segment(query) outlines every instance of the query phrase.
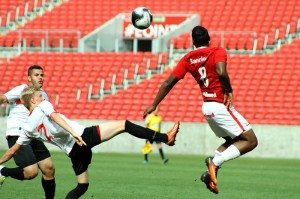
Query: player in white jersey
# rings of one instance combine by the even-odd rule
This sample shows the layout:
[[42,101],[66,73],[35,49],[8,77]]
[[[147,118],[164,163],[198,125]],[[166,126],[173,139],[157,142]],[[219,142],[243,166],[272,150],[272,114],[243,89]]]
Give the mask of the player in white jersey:
[[162,84],[151,106],[147,107],[144,113],[144,117],[148,114],[154,111],[157,106],[164,98],[179,80],[184,78],[186,73],[190,73],[198,83],[201,90],[202,96],[204,101],[202,107],[203,114],[209,125],[216,136],[224,138],[225,142],[215,151],[214,157],[208,157],[205,161],[208,168],[208,172],[204,172],[201,179],[206,185],[208,189],[217,194],[218,193],[217,182],[217,172],[221,165],[225,162],[236,158],[252,150],[256,147],[258,142],[255,134],[251,126],[242,115],[241,115],[233,108],[233,93],[229,76],[226,69],[227,63],[227,55],[225,49],[218,47],[209,47],[210,36],[206,28],[199,26],[195,26],[192,31],[192,37],[193,43],[196,48],[182,57],[170,75]]
[[[33,140],[27,145],[22,146],[18,153],[14,157],[15,163],[19,166],[16,168],[9,168],[1,166],[0,169],[0,187],[5,179],[4,177],[11,177],[15,179],[22,180],[29,180],[35,178],[38,174],[39,168],[42,172],[42,184],[45,194],[45,198],[49,199],[53,199],[55,194],[55,190],[54,167],[50,154],[48,150],[45,146],[43,142],[37,140]],[[20,95],[23,90],[28,87],[28,84],[23,84],[12,89],[6,93],[0,96],[0,104],[9,103],[10,105],[10,112],[7,121],[7,125],[6,136],[9,148],[15,144],[17,140],[23,133],[22,127],[23,127],[27,120],[29,113],[28,109],[22,104],[20,99]],[[43,86],[44,78],[43,68],[37,65],[34,65],[28,68],[28,82],[29,86],[34,85],[35,85],[41,88]],[[45,98],[45,99],[49,101],[48,96],[44,90],[41,90],[41,92]]]
[[77,177],[78,186],[67,194],[66,199],[76,199],[83,195],[87,191],[89,184],[88,174],[87,170],[92,158],[92,153],[91,148],[104,142],[123,132],[128,132],[129,134],[139,138],[163,142],[173,147],[179,128],[179,122],[176,122],[172,129],[166,134],[159,133],[147,128],[136,125],[127,120],[106,123],[85,128],[81,125],[75,122],[70,120],[63,115],[56,112],[53,106],[50,102],[46,101],[41,93],[39,88],[32,86],[24,90],[21,95],[21,99],[24,106],[30,110],[30,115],[24,127],[24,133],[20,136],[15,145],[10,148],[2,157],[0,160],[0,164],[1,164],[9,160],[20,148],[22,146],[30,143],[32,139],[39,139],[48,142],[57,146],[71,158],[73,168]]

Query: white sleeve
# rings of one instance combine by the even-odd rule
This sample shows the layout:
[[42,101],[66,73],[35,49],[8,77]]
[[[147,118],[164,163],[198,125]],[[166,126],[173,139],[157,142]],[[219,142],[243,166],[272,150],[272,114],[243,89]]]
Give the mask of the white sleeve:
[[22,85],[15,87],[9,91],[4,94],[7,98],[9,103],[15,102],[20,99],[20,95],[21,93],[27,86],[26,84],[22,84]]
[[25,131],[25,133],[28,132],[30,133],[35,131],[41,123],[44,115],[45,115],[42,110],[41,110],[39,106],[37,106],[31,113],[27,119],[27,120],[23,127]]
[[45,115],[50,116],[51,113],[56,112],[52,104],[48,101],[45,100],[39,104],[38,107],[43,111]]
[[21,133],[21,134],[17,140],[16,143],[20,145],[28,145],[30,143],[31,139],[27,136],[26,137],[25,132]]

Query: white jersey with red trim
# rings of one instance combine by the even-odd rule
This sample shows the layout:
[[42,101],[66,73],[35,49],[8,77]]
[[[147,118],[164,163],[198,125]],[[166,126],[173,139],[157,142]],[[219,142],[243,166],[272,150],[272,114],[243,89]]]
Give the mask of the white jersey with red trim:
[[[31,139],[39,139],[55,145],[57,146],[66,153],[69,154],[75,143],[75,141],[73,137],[70,133],[60,126],[54,121],[50,117],[51,113],[56,112],[52,104],[46,100],[42,102],[33,110],[24,126],[24,132],[18,139],[16,143],[23,145],[29,144]],[[72,121],[67,118],[62,114],[58,113],[71,127],[78,135],[82,135],[83,131],[84,131],[85,127],[81,125],[76,122]]]
[[[21,103],[20,99],[20,95],[23,90],[29,86],[25,84],[22,84],[12,89],[6,93],[4,94],[8,100],[8,101],[10,105],[10,110],[9,115],[7,121],[7,125],[6,136],[20,136],[22,132],[22,128],[26,121],[28,117],[29,113],[28,109]],[[49,98],[47,94],[44,90],[40,90],[45,99],[49,101]]]

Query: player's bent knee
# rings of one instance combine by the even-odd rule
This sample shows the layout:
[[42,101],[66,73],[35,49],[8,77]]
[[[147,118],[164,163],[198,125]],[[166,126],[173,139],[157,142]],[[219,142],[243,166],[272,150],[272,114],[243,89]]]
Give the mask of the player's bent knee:
[[243,134],[243,138],[244,136],[245,140],[247,140],[249,144],[248,144],[250,149],[252,150],[253,149],[257,147],[258,143],[257,137],[256,136],[253,130],[251,128],[250,130],[244,133]]
[[42,170],[43,174],[47,176],[48,177],[54,177],[55,172],[55,168],[53,164],[52,166],[48,166],[46,167]]
[[252,141],[251,140],[252,148],[252,149],[256,148],[258,144],[258,141],[255,135],[254,136],[254,137]]
[[24,179],[26,180],[30,180],[34,178],[38,175],[38,166],[36,165],[33,165],[23,168],[24,175]]
[[50,178],[53,178],[55,173],[55,167],[51,159],[52,158],[47,158],[49,159],[46,159],[42,161],[41,161],[38,163],[39,167],[43,174],[44,175]]

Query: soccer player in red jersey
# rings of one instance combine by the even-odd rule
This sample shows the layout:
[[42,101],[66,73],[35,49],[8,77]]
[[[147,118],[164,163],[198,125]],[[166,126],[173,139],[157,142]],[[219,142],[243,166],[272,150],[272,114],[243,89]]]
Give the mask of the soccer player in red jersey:
[[242,115],[237,112],[233,106],[233,91],[231,85],[229,76],[226,69],[227,63],[227,55],[225,49],[218,47],[209,47],[210,37],[207,29],[201,26],[195,26],[192,31],[192,36],[193,44],[196,48],[182,57],[171,74],[162,84],[151,106],[147,107],[144,113],[144,118],[154,110],[178,81],[184,78],[185,74],[189,72],[199,84],[204,102],[202,106],[202,111],[215,136],[224,138],[225,142],[217,148],[213,157],[208,157],[205,161],[209,170],[202,174],[201,179],[206,185],[208,189],[214,193],[218,194],[217,181],[217,171],[224,162],[234,159],[254,149],[258,143],[256,136],[251,126]]

